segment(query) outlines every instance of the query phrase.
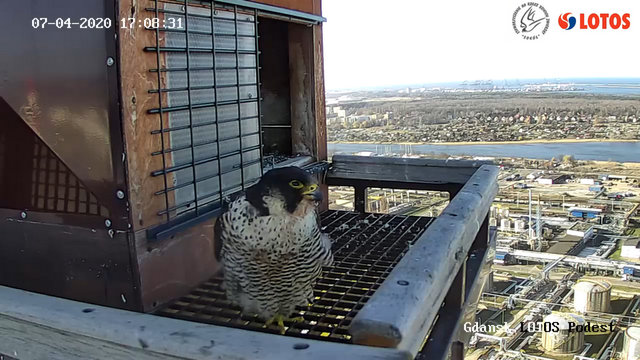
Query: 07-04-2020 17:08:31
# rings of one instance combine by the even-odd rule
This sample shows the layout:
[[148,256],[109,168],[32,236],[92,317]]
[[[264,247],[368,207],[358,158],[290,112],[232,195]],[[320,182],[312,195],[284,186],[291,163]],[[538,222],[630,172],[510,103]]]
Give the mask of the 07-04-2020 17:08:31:
[[[54,27],[58,29],[70,29],[76,27],[82,29],[109,29],[114,24],[110,18],[92,18],[82,17],[76,20],[69,18],[61,18],[51,19],[44,17],[34,17],[31,22],[32,27],[36,29],[43,29],[47,27]],[[173,18],[161,19],[154,17],[139,19],[131,17],[120,19],[120,28],[127,29],[137,28],[158,29],[164,28],[167,29],[183,29],[183,20],[180,18]]]

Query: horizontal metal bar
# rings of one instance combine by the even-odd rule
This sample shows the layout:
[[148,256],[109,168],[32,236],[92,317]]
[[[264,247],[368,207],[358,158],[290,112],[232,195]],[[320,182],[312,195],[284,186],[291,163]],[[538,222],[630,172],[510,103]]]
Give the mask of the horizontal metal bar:
[[[158,212],[157,214],[160,216],[164,215],[170,212],[184,207],[190,204],[195,203],[203,199],[211,197],[216,195],[220,193],[220,191],[209,194],[203,195],[194,199],[189,200],[179,204],[173,206],[169,208]],[[228,174],[234,171],[240,170],[260,162],[262,160],[258,159],[253,161],[247,162],[242,166],[238,165],[235,169],[231,171],[224,172],[220,175]],[[233,188],[233,186],[231,187],[223,188],[222,191],[223,192]],[[196,207],[193,208],[196,209]]]
[[[194,184],[194,181],[190,181],[183,184],[178,185],[174,186],[155,192],[154,195],[162,195],[169,192],[177,190]],[[206,176],[198,178],[195,182],[200,182],[208,180],[214,178],[218,177],[220,174],[216,173],[216,174]]]
[[[219,216],[222,212],[221,206],[215,206],[215,203],[210,203],[203,206],[204,210],[197,216],[187,219],[178,218],[170,222],[151,229],[147,229],[147,238],[152,241],[160,241],[169,238],[177,233],[188,229],[194,226]],[[205,209],[208,207],[212,209]]]
[[[234,37],[243,38],[252,38],[260,37],[257,35],[240,34],[228,33],[213,33],[214,36],[219,37],[231,37],[236,38]],[[166,32],[187,34],[186,28],[185,30],[172,28],[145,28],[145,29],[154,31],[156,30]],[[208,31],[190,30],[188,32],[189,34],[206,35],[212,35],[212,32]]]
[[[253,98],[255,99],[246,99],[223,101],[192,104],[191,109],[195,109],[211,107],[229,105],[235,105],[239,103],[245,103],[256,102],[263,99]],[[162,112],[166,113],[185,110],[189,110],[189,105],[181,105],[179,106],[175,106],[162,108]],[[161,112],[159,108],[152,108],[147,111],[148,114],[157,114]]]
[[194,148],[201,146],[214,144],[219,141],[220,142],[235,139],[239,139],[250,136],[259,134],[262,132],[258,131],[257,132],[245,133],[238,136],[235,136],[207,141],[193,144],[186,145],[175,148],[168,148],[163,150],[152,152],[151,155],[153,156],[170,153],[177,151],[189,149],[193,147]]
[[318,15],[303,12],[270,5],[263,4],[251,1],[243,0],[220,0],[215,3],[223,3],[231,5],[236,5],[241,7],[250,8],[263,11],[269,13],[285,15],[300,19],[308,20],[317,23],[326,22],[326,18]]
[[158,93],[159,91],[163,93],[193,90],[202,90],[220,88],[244,87],[249,86],[259,86],[262,84],[254,83],[241,83],[239,84],[213,85],[199,86],[184,87],[176,88],[164,88],[159,90],[155,89],[148,90],[149,93]]
[[255,50],[241,50],[221,49],[217,49],[213,50],[209,48],[199,48],[189,47],[188,49],[185,47],[158,47],[160,48],[152,47],[145,47],[142,49],[146,52],[158,52],[156,51],[165,52],[187,52],[187,49],[189,52],[202,53],[207,53],[230,54],[244,54],[257,55],[260,53]]
[[[184,11],[178,11],[162,9],[158,9],[157,12],[160,13],[174,15],[183,16],[185,15]],[[190,17],[207,19],[211,19],[211,16],[209,15],[200,14],[189,12],[188,15]],[[229,18],[214,16],[214,20],[223,21],[228,21],[233,22],[234,20],[233,18]],[[255,20],[237,19],[237,22],[244,23],[248,23],[253,24]],[[151,12],[156,13],[156,8],[145,8],[145,10]],[[233,12],[230,10],[224,10],[226,11]],[[251,13],[246,15],[252,15]]]
[[[189,71],[213,70],[214,70],[214,67],[191,67],[189,68],[185,67],[180,68],[164,68],[160,69],[160,72]],[[215,70],[234,70],[238,69],[243,70],[256,70],[255,66],[242,66],[238,67],[232,66],[228,66],[226,67],[216,67]],[[150,72],[154,73],[158,72],[158,69],[149,69]],[[256,68],[260,71],[261,67]]]
[[410,353],[412,357],[416,355],[435,320],[442,303],[466,257],[488,213],[492,202],[498,190],[497,181],[498,167],[490,165],[482,165],[475,172],[440,215],[411,248],[356,316],[351,324],[350,333],[355,344],[372,345],[395,348]]
[[265,128],[290,128],[293,126],[291,125],[264,125],[264,124],[260,127]]
[[[172,128],[156,129],[151,131],[151,134],[157,135],[157,134],[188,129],[192,127],[195,128],[216,124],[216,121],[209,121],[211,122],[206,122],[190,125],[185,125],[173,127]],[[259,116],[250,116],[249,117],[245,117],[235,118],[222,120],[218,123],[221,124],[250,119],[257,119]]]
[[[159,176],[164,174],[168,174],[173,172],[186,169],[195,166],[200,165],[217,160],[240,154],[240,151],[235,151],[233,152],[226,153],[222,155],[210,157],[196,161],[192,163],[191,162],[183,164],[170,167],[165,169],[153,171],[150,176]],[[260,148],[260,145],[243,149],[243,153],[244,152],[255,150]]]

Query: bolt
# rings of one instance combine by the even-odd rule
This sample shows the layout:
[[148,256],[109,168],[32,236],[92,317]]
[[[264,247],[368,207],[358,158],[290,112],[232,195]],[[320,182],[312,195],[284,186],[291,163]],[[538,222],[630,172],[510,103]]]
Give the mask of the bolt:
[[118,190],[116,194],[117,198],[120,199],[124,199],[125,195],[123,191],[122,190]]
[[108,219],[106,219],[105,222],[105,226],[107,227],[111,227],[112,224],[110,220]]
[[22,219],[26,219],[27,215],[27,213],[23,211],[20,215]]
[[108,57],[106,63],[108,67],[113,66],[115,61],[114,61],[113,57]]

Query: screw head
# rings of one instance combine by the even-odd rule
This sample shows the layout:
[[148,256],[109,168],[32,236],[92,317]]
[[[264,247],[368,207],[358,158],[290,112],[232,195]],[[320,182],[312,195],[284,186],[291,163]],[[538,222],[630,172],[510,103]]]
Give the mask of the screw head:
[[106,219],[105,222],[105,226],[107,227],[111,227],[112,224],[110,220],[108,219]]
[[27,213],[23,211],[20,215],[22,219],[25,219],[27,217]]
[[114,65],[115,62],[113,58],[112,57],[108,57],[106,61],[107,66],[111,66]]
[[123,191],[122,190],[118,190],[116,193],[117,198],[120,199],[124,199],[125,195]]

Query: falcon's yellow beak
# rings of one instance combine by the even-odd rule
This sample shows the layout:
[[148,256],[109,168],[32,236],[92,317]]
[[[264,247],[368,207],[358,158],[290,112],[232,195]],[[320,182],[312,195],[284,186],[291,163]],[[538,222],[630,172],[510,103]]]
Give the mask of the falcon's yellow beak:
[[303,189],[302,195],[307,199],[320,202],[323,199],[323,195],[318,185],[316,184],[311,184]]

